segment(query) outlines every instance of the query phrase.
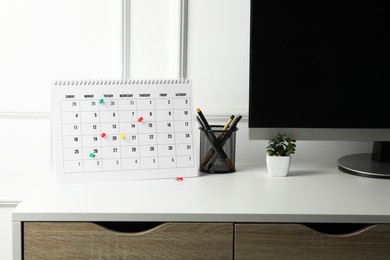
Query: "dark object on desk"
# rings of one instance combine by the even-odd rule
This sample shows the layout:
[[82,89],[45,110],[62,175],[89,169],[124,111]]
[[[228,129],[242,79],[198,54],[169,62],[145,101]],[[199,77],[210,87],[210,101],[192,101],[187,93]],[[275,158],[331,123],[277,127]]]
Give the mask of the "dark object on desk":
[[[238,116],[234,118],[231,117],[232,120],[230,125],[225,125],[223,131],[218,135],[220,143],[220,146],[224,149],[226,143],[229,139],[234,145],[234,152],[235,150],[235,132],[238,130],[237,125],[240,120],[241,120],[242,116],[243,115],[238,115]],[[213,152],[212,158],[211,156],[208,166],[208,170],[212,169],[216,161],[217,157],[216,157]],[[231,139],[231,137],[234,133],[234,140]],[[207,156],[206,159],[208,159]]]
[[[236,139],[236,134],[237,128],[224,130],[222,125],[212,125],[210,130],[205,129],[200,126],[200,156],[201,160],[199,170],[206,173],[230,173],[236,171],[235,166]],[[221,158],[215,150],[210,140],[209,135],[219,136],[223,136],[222,140],[218,138],[215,146],[220,148],[227,157]],[[229,160],[228,164],[224,163]]]
[[[206,140],[208,141],[203,144],[207,145],[208,149],[210,149],[214,150],[217,154],[220,160],[226,168],[224,168],[230,171],[235,171],[235,168],[230,159],[220,145],[220,144],[215,135],[215,130],[212,129],[208,124],[207,122],[205,125],[204,120],[197,116],[197,119],[201,127],[200,128],[203,132],[203,136],[201,133],[201,150],[202,148],[202,140]],[[201,158],[203,157],[201,152]]]
[[201,132],[200,139],[200,165],[199,169],[201,172],[212,173],[228,173],[236,171],[234,163],[235,157],[235,151],[236,137],[237,125],[243,116],[239,115],[236,117],[232,114],[224,125],[216,125],[210,126],[207,120],[201,110],[198,107],[196,110],[198,114],[197,119],[199,123]]
[[[294,1],[281,4],[275,1],[259,1],[251,0],[250,11],[250,42],[248,130],[250,140],[268,140],[273,132],[282,131],[302,141],[339,141],[349,146],[349,141],[359,141],[374,142],[372,153],[376,159],[379,147],[380,159],[390,161],[390,150],[384,142],[390,142],[390,134],[389,99],[384,90],[390,85],[390,40],[389,19],[390,5],[385,2],[354,1],[353,3],[340,1],[324,5],[322,1],[311,1],[309,5],[303,2]],[[371,159],[370,153],[364,156],[353,152],[338,159],[337,164],[341,171],[359,176],[390,179],[390,163]],[[303,104],[307,108],[314,108],[311,114],[294,105],[275,105],[275,97],[279,97],[281,93],[295,104]],[[286,114],[288,106],[288,116],[280,116]],[[312,94],[314,98],[306,98]]]
[[[212,148],[211,147],[202,159],[201,157],[201,161],[200,166],[201,168],[205,167],[206,164],[210,162],[210,160],[213,156],[215,154],[215,150]],[[230,126],[230,125],[235,117],[234,115],[231,115],[229,119],[225,124],[223,128],[223,130],[228,130]],[[221,146],[222,148],[224,144],[222,141],[223,137],[227,135],[225,134],[228,132],[222,131],[224,132],[220,132],[217,136],[217,140],[221,142]]]

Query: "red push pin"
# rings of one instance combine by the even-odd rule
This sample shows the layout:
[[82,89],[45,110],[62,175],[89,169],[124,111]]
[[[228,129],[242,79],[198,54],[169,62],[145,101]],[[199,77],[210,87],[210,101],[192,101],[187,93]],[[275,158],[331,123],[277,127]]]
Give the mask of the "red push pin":
[[183,181],[183,177],[176,177],[176,181]]
[[100,135],[102,138],[106,137],[106,133],[102,132],[104,133],[100,133],[102,134]]
[[142,122],[143,121],[143,117],[139,117],[138,120],[138,122]]

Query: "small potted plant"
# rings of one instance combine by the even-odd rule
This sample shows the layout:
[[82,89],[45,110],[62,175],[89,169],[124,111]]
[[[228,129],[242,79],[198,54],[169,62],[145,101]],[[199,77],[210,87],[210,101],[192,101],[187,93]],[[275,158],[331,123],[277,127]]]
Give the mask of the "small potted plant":
[[268,141],[266,160],[267,166],[268,171],[271,176],[287,176],[289,171],[291,160],[291,155],[295,153],[296,147],[296,140],[290,137],[283,133],[278,132],[275,136]]

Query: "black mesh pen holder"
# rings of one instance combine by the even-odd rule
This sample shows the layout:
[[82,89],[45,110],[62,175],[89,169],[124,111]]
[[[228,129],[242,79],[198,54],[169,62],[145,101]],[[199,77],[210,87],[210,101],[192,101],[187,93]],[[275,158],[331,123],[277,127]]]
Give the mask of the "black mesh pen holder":
[[236,132],[238,128],[224,130],[222,125],[211,125],[209,130],[200,127],[200,158],[199,171],[206,173],[231,173],[236,171],[235,166],[236,140]]

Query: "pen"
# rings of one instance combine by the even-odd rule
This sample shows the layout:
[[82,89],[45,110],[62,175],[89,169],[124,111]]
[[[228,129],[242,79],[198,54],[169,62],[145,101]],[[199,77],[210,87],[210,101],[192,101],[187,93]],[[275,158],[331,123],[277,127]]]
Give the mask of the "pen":
[[211,145],[214,149],[216,152],[218,156],[224,164],[229,170],[233,170],[234,168],[234,166],[226,154],[224,150],[220,146],[218,141],[213,133],[207,130],[211,130],[210,126],[208,124],[209,129],[206,128],[206,126],[199,116],[196,117],[199,123],[204,130],[207,137]]
[[230,126],[229,129],[233,129],[236,128],[237,125],[240,120],[241,120],[242,116],[243,115],[238,115],[237,117],[233,119],[233,121]]
[[200,119],[203,124],[203,127],[207,130],[211,130],[211,128],[202,112],[199,108],[196,108],[196,112],[197,112]]

